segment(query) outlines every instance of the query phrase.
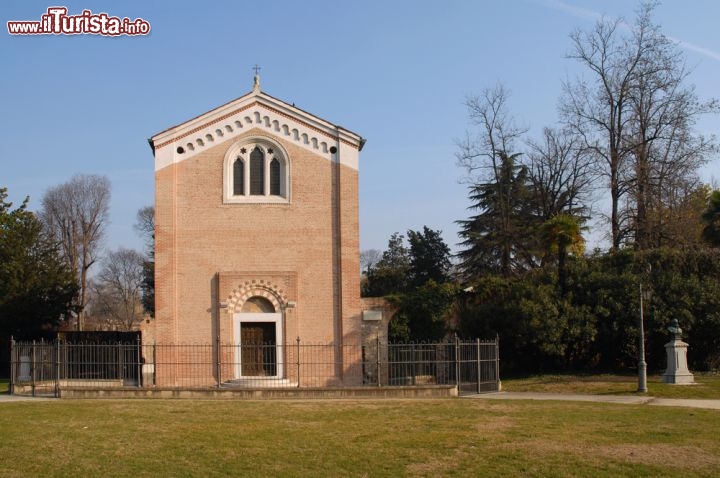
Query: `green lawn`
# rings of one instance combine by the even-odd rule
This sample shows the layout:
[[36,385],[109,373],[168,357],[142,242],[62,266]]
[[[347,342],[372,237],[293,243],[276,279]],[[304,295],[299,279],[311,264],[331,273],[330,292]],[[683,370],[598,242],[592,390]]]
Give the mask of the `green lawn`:
[[0,475],[13,476],[404,476],[684,476],[718,476],[720,472],[720,411],[610,404],[484,400],[463,398],[442,400],[262,401],[108,400],[20,402],[0,402],[1,458]]
[[[595,394],[637,394],[638,381],[637,376],[621,375],[541,375],[529,377],[512,379],[502,379],[503,391],[524,392],[572,393]],[[720,399],[720,374],[705,374],[695,373],[695,385],[670,385],[662,383],[660,376],[649,376],[647,381],[648,389],[647,395],[655,397],[674,398]]]
[[3,394],[8,393],[9,384],[9,380],[7,379],[0,379],[0,394]]

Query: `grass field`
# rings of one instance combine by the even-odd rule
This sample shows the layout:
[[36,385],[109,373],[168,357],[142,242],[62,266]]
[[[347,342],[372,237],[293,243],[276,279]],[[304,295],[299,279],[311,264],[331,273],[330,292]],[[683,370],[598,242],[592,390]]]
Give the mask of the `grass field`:
[[[638,382],[637,375],[545,375],[502,380],[503,391],[524,392],[571,393],[609,395],[631,395],[637,392]],[[692,385],[670,385],[662,383],[660,376],[649,376],[647,380],[648,389],[647,396],[670,398],[720,399],[720,374],[702,374],[696,373],[694,377],[696,383]]]
[[511,402],[463,398],[442,400],[268,401],[112,400],[13,402],[0,403],[0,476],[376,476],[684,476],[717,476],[720,472],[720,411],[627,405],[519,401]]

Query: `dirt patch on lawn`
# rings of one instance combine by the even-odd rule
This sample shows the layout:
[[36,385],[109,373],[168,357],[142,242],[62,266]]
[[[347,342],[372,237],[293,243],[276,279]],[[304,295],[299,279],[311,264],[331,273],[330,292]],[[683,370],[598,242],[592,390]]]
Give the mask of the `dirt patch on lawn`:
[[458,468],[459,464],[463,462],[469,458],[471,454],[477,454],[477,448],[473,445],[468,446],[459,446],[453,450],[446,453],[440,456],[435,457],[423,462],[409,464],[405,467],[409,476],[438,476],[444,472],[447,473]]
[[496,417],[490,417],[482,420],[476,424],[475,428],[478,433],[482,434],[486,434],[489,432],[499,432],[506,431],[517,426],[517,420],[508,416],[500,416]]
[[600,463],[608,461],[621,461],[643,465],[656,466],[671,469],[700,470],[708,468],[714,468],[720,465],[720,456],[699,446],[677,445],[660,443],[656,444],[634,444],[596,445],[585,443],[577,443],[555,442],[533,439],[497,445],[495,449],[517,449],[530,456],[562,454],[567,455],[573,455],[590,463]]
[[646,465],[658,465],[663,467],[696,470],[720,465],[720,456],[694,446],[680,446],[669,444],[623,444],[600,446],[594,448],[594,452],[608,459],[621,459],[629,462]]

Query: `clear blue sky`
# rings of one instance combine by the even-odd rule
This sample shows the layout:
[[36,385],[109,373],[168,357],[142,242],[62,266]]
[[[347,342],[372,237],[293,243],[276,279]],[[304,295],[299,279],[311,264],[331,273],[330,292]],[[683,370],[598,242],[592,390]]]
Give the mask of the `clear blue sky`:
[[[252,65],[261,64],[262,90],[364,136],[368,141],[361,155],[361,249],[384,249],[391,232],[428,227],[443,230],[446,242],[455,248],[458,233],[454,221],[468,217],[466,187],[458,182],[463,173],[455,164],[455,139],[462,137],[468,127],[464,98],[502,81],[511,91],[511,112],[537,136],[543,126],[554,124],[562,79],[577,75],[577,65],[563,57],[570,49],[569,33],[575,28],[590,29],[600,14],[632,20],[636,2],[616,0],[416,1],[212,1],[41,2],[33,0],[6,0],[0,3],[0,141],[2,148],[0,182],[16,202],[29,194],[31,209],[36,209],[45,190],[79,173],[107,174],[112,183],[111,222],[106,246],[142,247],[132,227],[137,209],[153,203],[153,157],[146,138],[248,92],[252,85]],[[690,79],[701,98],[720,97],[720,2],[713,0],[667,1],[656,9],[656,19],[667,35],[680,42],[693,73]],[[114,38],[91,35],[13,36],[7,33],[6,21],[39,19],[49,6],[65,5],[71,15],[87,10],[133,20],[140,17],[151,24],[150,35]],[[698,127],[705,134],[720,132],[720,118],[705,118]],[[703,180],[720,179],[720,168],[715,161],[703,169]]]

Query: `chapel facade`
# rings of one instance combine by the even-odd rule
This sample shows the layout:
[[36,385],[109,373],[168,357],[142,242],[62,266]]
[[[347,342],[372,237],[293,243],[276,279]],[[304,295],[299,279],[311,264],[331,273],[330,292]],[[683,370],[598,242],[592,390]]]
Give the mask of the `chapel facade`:
[[[218,361],[230,364],[221,368],[207,367],[208,383],[216,382],[220,373],[222,381],[259,376],[291,377],[282,345],[296,342],[337,345],[341,365],[332,375],[339,385],[350,368],[358,366],[356,359],[342,356],[343,344],[357,344],[361,341],[358,188],[359,154],[366,140],[359,135],[262,92],[257,74],[252,92],[153,136],[149,141],[155,158],[155,339],[158,344],[215,344]],[[239,354],[243,343],[278,344],[271,362]],[[180,383],[182,371],[165,372],[156,369],[158,385]],[[183,357],[173,359],[182,364]]]

